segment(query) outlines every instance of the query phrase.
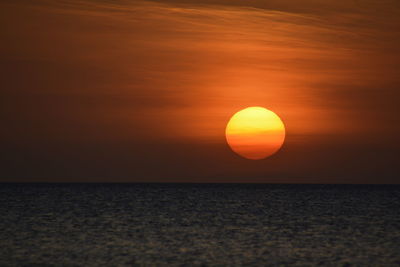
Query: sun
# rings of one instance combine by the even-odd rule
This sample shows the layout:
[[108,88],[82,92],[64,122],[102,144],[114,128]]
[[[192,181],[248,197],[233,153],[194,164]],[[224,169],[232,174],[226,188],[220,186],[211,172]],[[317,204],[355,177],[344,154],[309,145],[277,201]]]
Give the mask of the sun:
[[266,158],[277,152],[283,145],[285,138],[285,127],[282,121],[277,114],[263,107],[249,107],[239,111],[232,116],[226,127],[226,140],[232,150],[241,156],[248,159],[257,160]]

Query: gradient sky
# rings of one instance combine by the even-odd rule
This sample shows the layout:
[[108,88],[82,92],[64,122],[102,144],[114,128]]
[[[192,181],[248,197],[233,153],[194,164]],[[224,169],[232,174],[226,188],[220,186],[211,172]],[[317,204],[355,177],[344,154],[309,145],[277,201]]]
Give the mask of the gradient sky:
[[[400,183],[399,101],[400,95],[400,2],[396,0],[303,0],[242,0],[169,0],[163,1],[105,0],[45,1],[3,0],[0,4],[0,72],[1,165],[0,181],[129,182],[237,182],[310,183]],[[286,141],[280,152],[265,160],[249,161],[234,154],[226,144],[224,133],[227,122],[234,113],[249,106],[262,106],[276,112],[285,123],[287,134]]]

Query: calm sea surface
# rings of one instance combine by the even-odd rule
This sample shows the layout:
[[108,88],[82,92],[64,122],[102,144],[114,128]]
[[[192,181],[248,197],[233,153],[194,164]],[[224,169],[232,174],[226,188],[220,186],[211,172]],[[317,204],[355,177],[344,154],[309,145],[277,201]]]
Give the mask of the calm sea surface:
[[64,266],[77,265],[81,266],[180,265],[244,265],[249,266],[272,265],[370,266],[400,266],[400,186],[316,185],[257,185],[235,184],[0,184],[0,266]]

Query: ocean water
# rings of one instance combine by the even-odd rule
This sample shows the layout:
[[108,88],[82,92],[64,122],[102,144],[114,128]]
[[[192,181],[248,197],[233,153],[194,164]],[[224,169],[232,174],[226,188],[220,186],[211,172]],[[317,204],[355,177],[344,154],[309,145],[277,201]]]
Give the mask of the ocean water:
[[166,265],[241,266],[289,265],[300,266],[400,266],[400,186],[346,185],[292,185],[226,184],[0,184],[0,266],[162,266]]

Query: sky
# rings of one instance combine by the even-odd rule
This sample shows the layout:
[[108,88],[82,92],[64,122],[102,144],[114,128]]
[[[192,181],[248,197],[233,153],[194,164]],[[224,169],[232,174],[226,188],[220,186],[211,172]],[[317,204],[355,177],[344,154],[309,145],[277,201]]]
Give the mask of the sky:
[[[176,0],[154,1],[119,0],[115,1],[97,0],[46,1],[4,0],[0,2],[0,112],[1,182],[233,182],[266,183],[400,183],[399,161],[400,37],[400,3],[396,0],[301,0],[228,0]],[[262,106],[277,113],[286,126],[286,139],[281,151],[266,159],[254,161],[245,159],[232,152],[225,140],[225,128],[231,116],[238,111],[249,106]]]

